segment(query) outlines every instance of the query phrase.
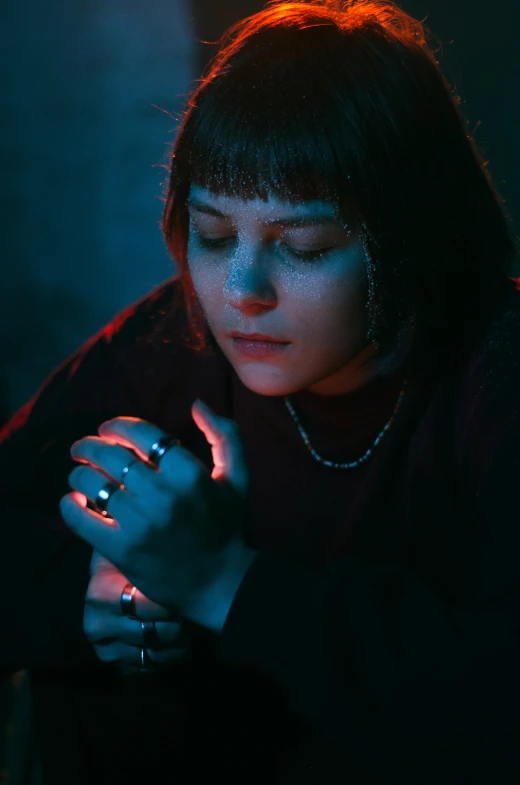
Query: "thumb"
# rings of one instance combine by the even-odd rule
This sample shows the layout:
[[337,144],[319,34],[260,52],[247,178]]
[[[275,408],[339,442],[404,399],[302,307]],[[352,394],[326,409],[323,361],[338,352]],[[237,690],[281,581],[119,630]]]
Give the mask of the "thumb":
[[248,491],[250,478],[248,468],[246,464],[244,447],[238,424],[234,420],[222,417],[216,414],[198,398],[192,406],[192,416],[197,426],[204,434],[211,447],[214,466],[211,477],[217,481],[225,480],[240,496],[245,497]]

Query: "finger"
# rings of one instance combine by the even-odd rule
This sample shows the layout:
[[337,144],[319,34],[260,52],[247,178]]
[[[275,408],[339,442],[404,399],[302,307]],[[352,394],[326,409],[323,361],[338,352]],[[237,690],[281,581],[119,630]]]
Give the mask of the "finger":
[[105,517],[87,508],[87,498],[82,494],[75,491],[61,498],[59,505],[62,516],[66,524],[80,537],[105,555],[108,560],[113,562],[117,560],[119,548],[119,526],[116,521]]
[[[122,486],[112,492],[105,506],[105,515],[95,512],[103,518],[110,517],[116,520],[121,527],[128,528],[134,528],[139,523],[142,504],[135,495]],[[94,506],[99,493],[110,481],[103,473],[88,465],[82,465],[74,468],[68,478],[69,486],[88,499]],[[108,558],[108,554],[102,553]]]
[[[151,651],[162,651],[168,648],[183,648],[186,643],[186,631],[183,622],[162,622],[154,622],[156,634],[154,642],[146,640],[146,648]],[[126,644],[141,647],[145,645],[143,630],[139,621],[128,619],[120,619],[119,639]]]
[[[111,480],[101,472],[88,465],[81,465],[74,468],[69,475],[68,481],[71,488],[87,497],[91,503],[95,502],[99,493]],[[125,491],[122,487],[111,495],[115,493],[124,493]]]
[[[107,636],[117,635],[119,628],[114,626],[114,619],[121,617],[129,618],[127,611],[123,609],[121,603],[122,593],[126,586],[132,586],[123,574],[116,569],[107,569],[101,568],[93,574],[88,587],[85,602],[85,614],[90,613],[95,615]],[[135,616],[144,621],[175,621],[180,623],[181,617],[175,609],[169,609],[150,600],[135,586],[134,598]],[[104,565],[110,564],[94,550],[92,562],[95,558]]]
[[[121,666],[126,669],[131,667],[141,670],[141,647],[130,646],[121,642],[95,644],[93,647],[99,660],[106,663],[114,665]],[[154,652],[147,649],[145,655],[145,661],[149,661],[155,666],[165,666],[177,663],[188,655],[189,649],[172,648],[161,652]]]
[[167,436],[165,432],[156,426],[144,420],[134,417],[118,417],[104,422],[99,426],[98,431],[101,436],[113,440],[117,443],[136,452],[136,453],[144,463],[149,464],[149,460],[148,455],[153,445],[161,438]]
[[[87,602],[84,610],[83,627],[86,637],[92,644],[111,643],[119,641],[128,645],[141,647],[145,644],[143,631],[140,621],[126,617],[117,617],[106,612],[101,612]],[[152,645],[147,641],[147,648],[159,651],[169,647],[182,647],[185,643],[186,634],[183,622],[163,622],[155,622],[156,637]]]
[[[174,608],[168,608],[152,601],[137,588],[134,596],[136,612],[135,614],[138,620],[156,622],[163,621],[181,624],[182,618],[178,610]],[[119,601],[118,615],[124,615]]]
[[132,653],[131,659],[129,656],[129,652],[124,651],[123,645],[118,642],[112,642],[108,643],[97,643],[92,645],[99,660],[106,663],[135,665],[135,655]]
[[[154,466],[148,462],[148,456],[153,445],[168,434],[157,427],[139,418],[127,417],[118,417],[101,424],[98,431],[104,438],[108,438],[127,448],[134,450],[139,457],[148,465]],[[203,462],[179,444],[167,451],[161,459],[159,467],[154,470],[163,475],[168,482],[175,481],[176,487],[189,485],[203,473],[209,477],[209,473]]]
[[88,463],[112,480],[121,484],[129,491],[134,494],[149,493],[157,482],[157,474],[152,467],[143,463],[133,450],[126,448],[119,444],[111,442],[99,437],[86,437],[73,444],[70,451],[72,456],[75,460]]
[[[150,649],[146,649],[146,657],[156,666],[161,666],[163,667],[178,662],[190,655],[190,644],[189,639],[186,638],[182,645],[175,646],[159,651],[155,651]],[[140,648],[139,650],[139,658],[140,656]]]
[[246,495],[250,482],[250,475],[246,460],[244,444],[237,421],[216,414],[198,399],[192,407],[192,415],[196,424],[203,432],[208,442],[211,446],[214,468],[211,475],[214,480],[224,481],[230,486],[242,497]]

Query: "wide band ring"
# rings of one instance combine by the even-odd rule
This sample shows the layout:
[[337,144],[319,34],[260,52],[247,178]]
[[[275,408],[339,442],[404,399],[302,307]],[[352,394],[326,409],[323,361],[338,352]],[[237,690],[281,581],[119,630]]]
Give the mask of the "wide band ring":
[[121,596],[120,601],[123,616],[136,617],[135,594],[138,588],[129,583],[124,586]]
[[121,487],[119,483],[113,482],[107,482],[100,490],[94,500],[94,504],[96,508],[96,511],[100,512],[104,516],[108,515],[106,508],[111,496]]
[[170,448],[181,444],[180,440],[179,440],[174,437],[166,435],[160,438],[158,441],[153,444],[148,453],[148,460],[153,463],[158,467],[160,461],[164,455]]

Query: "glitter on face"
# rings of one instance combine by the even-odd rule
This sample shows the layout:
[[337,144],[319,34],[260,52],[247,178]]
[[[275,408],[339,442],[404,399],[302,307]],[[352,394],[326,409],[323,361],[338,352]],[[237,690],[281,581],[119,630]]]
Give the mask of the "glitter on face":
[[[225,218],[190,206],[190,231],[188,245],[188,266],[199,301],[214,338],[244,384],[258,394],[281,396],[305,389],[324,395],[338,395],[360,384],[358,366],[375,351],[367,339],[368,321],[366,306],[368,284],[366,252],[361,237],[344,225],[334,203],[323,201],[293,203],[282,201],[272,196],[266,202],[258,197],[247,200],[210,191],[192,184],[189,200],[221,212]],[[286,350],[271,357],[245,357],[237,352],[228,333],[234,331],[263,333],[290,341]],[[315,252],[326,249],[314,258],[301,258],[293,254]],[[313,225],[295,226],[294,220],[313,218]]]

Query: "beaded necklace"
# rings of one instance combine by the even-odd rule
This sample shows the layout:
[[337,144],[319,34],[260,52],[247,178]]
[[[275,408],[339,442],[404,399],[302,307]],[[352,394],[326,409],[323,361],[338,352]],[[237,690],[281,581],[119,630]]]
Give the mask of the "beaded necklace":
[[380,442],[393,423],[403,400],[406,386],[408,382],[408,378],[406,378],[399,396],[398,400],[391,417],[371,446],[362,457],[353,462],[347,463],[337,463],[325,460],[313,449],[308,436],[303,428],[299,419],[288,397],[284,396],[285,403],[294,420],[303,439],[311,455],[319,462],[328,467],[339,469],[348,469],[357,467],[370,458],[373,450]]

